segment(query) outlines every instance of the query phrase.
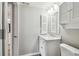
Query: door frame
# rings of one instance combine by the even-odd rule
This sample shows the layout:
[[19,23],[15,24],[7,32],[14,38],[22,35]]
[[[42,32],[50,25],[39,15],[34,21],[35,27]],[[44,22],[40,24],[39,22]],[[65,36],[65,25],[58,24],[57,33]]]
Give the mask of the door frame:
[[[13,2],[13,10],[12,13],[13,13],[13,15],[12,18],[13,20],[12,20],[12,54],[13,56],[18,56],[19,55],[19,2],[17,2],[15,3]],[[15,40],[15,38],[14,37],[16,34],[14,33],[15,27],[14,27],[15,25],[14,24],[15,24],[15,22],[17,20],[18,25],[15,26],[18,26],[18,28],[16,30],[18,30],[18,32],[17,32],[18,34],[17,35],[18,37],[17,37],[17,40]],[[16,46],[15,41],[17,41],[18,44]],[[18,49],[16,50],[16,48]],[[17,16],[17,17],[16,17]],[[18,40],[18,41],[17,40]]]
[[[2,54],[4,56],[8,56],[8,2],[2,2],[2,49],[3,47]],[[14,16],[12,18],[14,21],[12,21],[12,25],[15,20],[18,20],[18,26],[17,24],[18,28],[18,39],[16,40],[18,40],[17,44],[18,42],[17,48],[18,46],[18,50],[17,53],[14,47],[16,45],[13,44],[14,42],[14,37],[13,39],[14,34],[12,34],[12,54],[14,56],[18,55],[17,56],[19,55],[19,2],[13,2],[14,7],[12,7],[16,10],[11,12],[14,14],[12,15],[14,15],[18,17],[14,18]],[[15,15],[15,13],[16,13],[16,14]],[[13,28],[12,27],[12,29],[13,29]],[[13,32],[12,31],[12,33],[13,33]]]
[[2,49],[3,47],[2,55],[4,56],[8,56],[8,39],[7,41],[8,37],[8,20],[7,22],[8,18],[8,14],[7,16],[8,12],[7,13],[8,9],[8,3],[6,2],[2,2]]

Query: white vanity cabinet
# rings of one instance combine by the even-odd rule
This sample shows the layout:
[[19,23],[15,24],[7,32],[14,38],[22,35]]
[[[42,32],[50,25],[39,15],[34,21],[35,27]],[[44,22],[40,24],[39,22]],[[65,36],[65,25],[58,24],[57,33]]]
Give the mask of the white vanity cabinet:
[[42,56],[60,56],[60,38],[53,37],[49,36],[40,35],[39,38],[39,50]]
[[79,18],[79,2],[74,2],[73,5],[73,18]]
[[60,24],[64,25],[64,28],[67,29],[79,29],[79,2],[65,2],[59,6],[60,10],[59,9],[60,13]]
[[73,2],[73,11],[72,9],[73,13],[72,16],[71,23],[75,23],[73,24],[79,23],[79,2]]
[[72,15],[73,3],[69,2],[66,2],[62,3],[59,7],[60,19],[60,24],[66,24],[70,23],[70,21],[72,17]]

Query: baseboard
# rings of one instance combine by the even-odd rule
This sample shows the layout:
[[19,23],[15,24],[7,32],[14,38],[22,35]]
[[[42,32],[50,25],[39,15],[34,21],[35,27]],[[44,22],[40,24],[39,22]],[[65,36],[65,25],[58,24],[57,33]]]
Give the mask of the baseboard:
[[39,52],[34,52],[36,53],[31,53],[23,55],[21,56],[37,56],[42,54]]

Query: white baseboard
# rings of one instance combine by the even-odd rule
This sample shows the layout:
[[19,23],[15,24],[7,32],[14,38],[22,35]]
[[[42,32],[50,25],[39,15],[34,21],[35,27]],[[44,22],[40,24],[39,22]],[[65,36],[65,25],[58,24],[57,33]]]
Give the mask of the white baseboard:
[[23,55],[21,56],[33,56],[41,54],[40,52],[34,52],[36,53],[31,53]]

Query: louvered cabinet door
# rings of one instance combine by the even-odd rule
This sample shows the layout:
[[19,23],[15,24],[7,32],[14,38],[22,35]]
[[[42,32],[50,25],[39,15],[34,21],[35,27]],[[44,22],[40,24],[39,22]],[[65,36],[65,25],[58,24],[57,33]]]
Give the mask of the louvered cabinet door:
[[74,2],[73,5],[74,9],[73,7],[73,18],[79,17],[79,2]]
[[71,11],[73,8],[73,2],[66,2],[67,8],[67,12]]
[[60,5],[59,9],[60,7],[60,24],[66,24],[70,23],[71,18],[70,18],[72,13],[73,5],[73,3],[71,2],[65,2],[61,5]]
[[72,11],[70,11],[61,16],[60,20],[60,24],[69,24],[72,18]]
[[[79,2],[65,2],[61,5],[60,6],[60,24],[65,25],[64,28],[67,29],[79,29]],[[61,7],[65,4],[67,6],[63,7]],[[64,9],[64,13],[63,11]]]
[[59,10],[60,8],[60,24],[65,24],[66,22],[66,15],[67,5],[66,7],[67,3],[63,3],[62,6],[61,4]]
[[79,23],[79,2],[74,2],[73,5],[73,16],[72,23]]

